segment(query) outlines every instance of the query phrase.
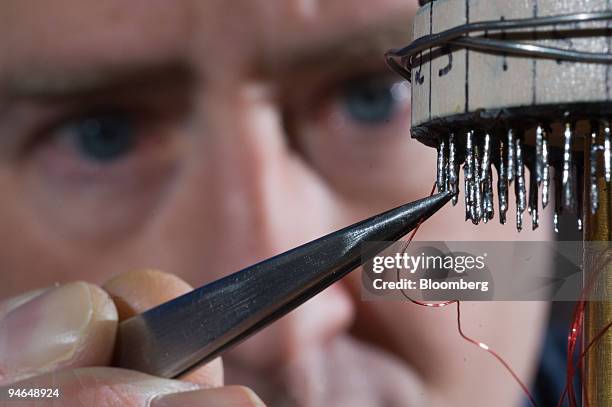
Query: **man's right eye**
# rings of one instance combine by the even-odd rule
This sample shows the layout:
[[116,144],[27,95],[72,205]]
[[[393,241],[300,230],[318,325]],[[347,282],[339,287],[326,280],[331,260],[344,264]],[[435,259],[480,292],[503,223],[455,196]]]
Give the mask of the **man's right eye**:
[[172,144],[176,141],[163,118],[155,112],[137,107],[130,108],[112,108],[92,110],[61,119],[57,119],[35,132],[30,143],[26,148],[24,158],[30,158],[35,165],[41,165],[41,172],[46,178],[55,177],[56,181],[65,184],[68,180],[87,179],[91,182],[110,181],[114,184],[135,180],[152,174],[153,169],[167,164],[172,157]]
[[37,120],[42,123],[31,130],[18,147],[17,154],[24,194],[34,213],[39,214],[41,222],[51,228],[60,228],[67,238],[79,239],[113,239],[135,230],[137,226],[148,220],[153,208],[165,194],[168,185],[175,181],[177,170],[181,163],[179,131],[174,131],[172,119],[147,106],[131,104],[124,107],[94,108],[78,111],[55,112],[54,117],[41,117]]
[[97,162],[101,164],[108,163],[119,160],[130,154],[137,145],[135,124],[124,114],[99,114],[77,119],[61,127],[58,131],[59,137],[66,138],[62,141],[73,146],[83,159]]

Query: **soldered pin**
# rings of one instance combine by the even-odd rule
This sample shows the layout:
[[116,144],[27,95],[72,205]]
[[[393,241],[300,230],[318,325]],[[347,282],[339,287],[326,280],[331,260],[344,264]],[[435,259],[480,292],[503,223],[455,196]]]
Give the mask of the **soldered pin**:
[[443,137],[439,143],[437,151],[437,186],[438,192],[442,192],[446,190],[447,182],[447,160],[446,141]]
[[508,207],[508,173],[507,175],[508,168],[506,162],[507,157],[506,152],[507,148],[506,147],[505,141],[500,139],[499,142],[499,160],[496,161],[498,178],[498,196],[499,208],[500,224],[506,224],[506,215]]
[[530,171],[529,199],[529,212],[531,216],[532,226],[532,230],[536,230],[539,224],[538,209],[538,193],[539,191],[538,186],[537,171]]
[[448,148],[449,152],[448,157],[448,180],[449,190],[453,193],[452,202],[453,206],[457,204],[459,189],[458,181],[459,181],[458,173],[459,167],[457,156],[455,137],[455,133],[451,133],[449,136]]
[[474,132],[470,129],[466,135],[466,148],[464,168],[464,182],[466,210],[466,220],[470,219],[474,222],[476,217],[474,208],[475,198],[473,186],[474,170]]
[[542,161],[541,159],[542,167],[542,207],[546,208],[549,202],[550,190],[550,174],[549,151],[549,147],[548,132],[545,128],[542,137]]
[[563,207],[568,209],[573,212],[575,208],[575,197],[573,192],[575,188],[574,183],[572,152],[573,130],[571,123],[566,123],[565,126],[563,141],[564,150],[563,155],[562,184],[563,192],[562,197],[563,203]]
[[515,184],[516,204],[517,209],[516,214],[516,224],[518,232],[522,230],[522,216],[526,206],[526,192],[524,168],[524,160],[522,146],[522,135],[519,135],[514,138],[515,144],[514,148],[515,160],[514,158],[515,166],[515,176],[516,180]]
[[481,153],[481,148],[476,141],[474,144],[474,152],[473,156],[474,162],[474,176],[472,182],[472,187],[474,198],[473,206],[474,210],[474,218],[472,219],[474,224],[478,224],[482,220],[483,212],[483,198],[481,182],[480,176],[481,174],[481,159],[480,161]]
[[509,129],[507,133],[507,180],[510,185],[514,179],[515,167],[514,160],[515,162],[515,135],[513,129]]

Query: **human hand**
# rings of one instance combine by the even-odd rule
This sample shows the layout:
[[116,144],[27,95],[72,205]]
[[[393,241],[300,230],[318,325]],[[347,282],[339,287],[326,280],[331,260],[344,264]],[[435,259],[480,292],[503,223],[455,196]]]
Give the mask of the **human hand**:
[[0,302],[0,404],[13,400],[27,403],[23,398],[9,396],[9,389],[58,389],[60,398],[28,399],[32,403],[59,403],[63,406],[148,406],[152,407],[193,405],[220,406],[263,406],[261,400],[249,389],[239,386],[223,386],[223,369],[221,360],[217,359],[178,380],[165,379],[134,371],[109,367],[113,353],[118,322],[191,290],[190,286],[175,276],[155,271],[143,271],[123,274],[109,281],[103,288],[84,282],[76,282],[46,289],[37,290]]

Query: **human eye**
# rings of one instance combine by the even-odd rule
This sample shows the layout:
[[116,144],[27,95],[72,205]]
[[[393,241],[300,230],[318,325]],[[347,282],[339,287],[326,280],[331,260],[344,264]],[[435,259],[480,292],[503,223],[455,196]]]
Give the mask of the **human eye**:
[[124,159],[134,151],[138,143],[135,124],[129,116],[119,113],[101,113],[72,120],[60,127],[57,132],[58,142],[73,150],[80,160],[96,163],[110,163]]
[[143,161],[143,148],[146,141],[139,122],[132,114],[121,111],[102,111],[90,112],[73,117],[58,120],[45,128],[34,136],[28,151],[28,162],[40,170],[42,176],[55,178],[56,183],[62,182],[67,185],[72,179],[86,179],[91,182],[100,182],[118,172],[126,171],[129,166],[138,167],[138,160]]
[[119,107],[96,108],[70,115],[61,116],[35,131],[24,153],[24,160],[43,177],[48,178],[56,184],[69,187],[73,180],[88,181],[91,187],[96,184],[110,185],[111,181],[119,184],[142,177],[164,157],[164,147],[172,141],[154,113]]
[[393,80],[391,77],[371,76],[369,77],[354,79],[346,82],[342,87],[341,91],[338,96],[338,102],[343,110],[345,120],[354,122],[355,125],[370,126],[388,124],[395,119],[395,115],[404,113],[404,108],[409,101],[408,88],[405,82]]
[[382,68],[358,75],[341,76],[312,86],[315,90],[310,92],[310,96],[301,101],[290,127],[296,147],[310,165],[339,189],[352,192],[361,191],[368,193],[385,188],[405,173],[407,164],[415,156],[410,138],[410,85]]
[[69,235],[100,239],[125,233],[146,220],[146,216],[163,195],[168,183],[172,182],[179,160],[177,144],[181,141],[172,118],[141,106],[111,105],[88,108],[84,110],[61,109],[44,118],[31,114],[33,124],[29,132],[24,132],[22,146],[17,156],[19,168],[17,183],[22,186],[24,201],[32,207],[32,213],[40,214],[41,222],[53,223],[52,227]]

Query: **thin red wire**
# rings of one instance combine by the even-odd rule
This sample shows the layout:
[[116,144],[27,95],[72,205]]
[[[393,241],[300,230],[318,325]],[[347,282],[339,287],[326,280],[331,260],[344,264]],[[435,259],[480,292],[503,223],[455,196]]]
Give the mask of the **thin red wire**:
[[[457,327],[459,335],[468,342],[487,352],[497,359],[519,385],[534,407],[538,407],[534,398],[527,387],[510,366],[501,356],[487,345],[468,336],[463,331],[461,321],[460,301],[458,300],[445,301],[437,303],[428,303],[415,300],[411,298],[401,289],[402,295],[416,305],[434,308],[441,308],[453,304],[457,304]],[[421,221],[410,235],[403,249],[403,253],[408,248],[420,227],[422,222]],[[431,190],[430,197],[434,193],[436,185],[435,182]],[[397,269],[398,279],[399,281],[399,269]]]
[[[567,358],[566,383],[558,403],[557,407],[561,406],[566,396],[570,407],[577,407],[578,404],[574,390],[573,379],[578,368],[580,382],[583,383],[583,361],[587,353],[592,347],[612,326],[612,321],[606,324],[591,340],[584,348],[583,352],[578,357],[576,363],[572,362],[576,352],[578,340],[582,331],[582,327],[584,319],[584,313],[586,302],[586,296],[591,290],[597,276],[597,272],[591,274],[586,284],[581,293],[580,298],[574,309],[568,335]],[[597,270],[603,270],[611,260],[608,257],[599,267],[595,266]],[[584,394],[583,398],[586,407],[589,405],[587,392],[583,385],[583,390]]]

